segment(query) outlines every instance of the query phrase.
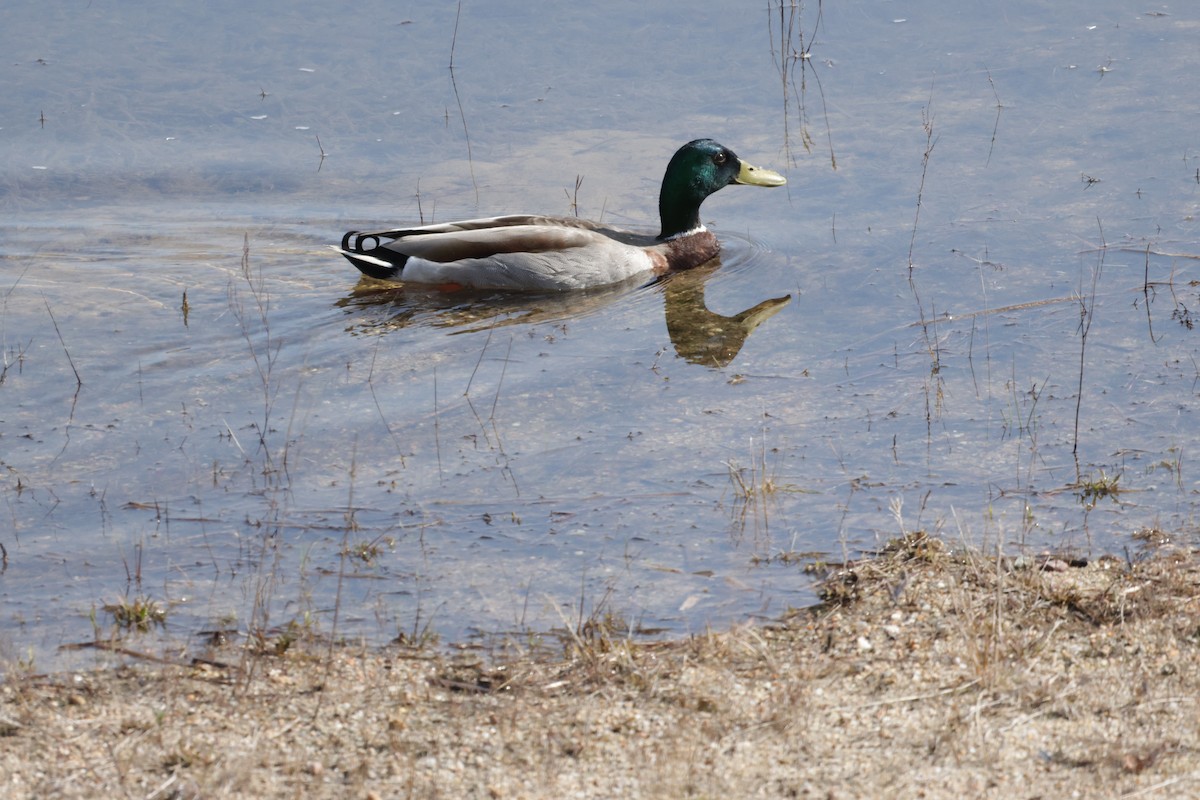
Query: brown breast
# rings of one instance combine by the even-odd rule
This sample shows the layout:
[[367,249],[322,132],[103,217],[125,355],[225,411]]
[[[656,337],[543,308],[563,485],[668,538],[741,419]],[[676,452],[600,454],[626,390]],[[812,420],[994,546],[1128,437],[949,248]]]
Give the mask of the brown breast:
[[[685,270],[698,266],[717,256],[720,250],[720,245],[715,235],[708,231],[705,231],[666,242],[662,252],[662,271]],[[655,257],[656,272],[661,260]]]

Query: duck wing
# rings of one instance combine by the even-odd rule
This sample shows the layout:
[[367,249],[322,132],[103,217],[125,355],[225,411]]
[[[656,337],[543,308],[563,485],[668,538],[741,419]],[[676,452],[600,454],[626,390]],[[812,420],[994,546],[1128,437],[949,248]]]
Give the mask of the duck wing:
[[503,254],[556,252],[594,245],[607,241],[604,235],[592,230],[541,224],[520,224],[501,227],[473,228],[432,232],[415,232],[404,235],[382,247],[411,256],[438,263],[449,263],[467,259],[480,259]]
[[652,237],[616,230],[575,218],[528,215],[512,215],[365,233],[352,232],[343,237],[341,252],[364,273],[373,277],[416,282],[454,284],[484,288],[527,289],[557,289],[582,288],[616,281],[655,266],[644,248],[654,245]]

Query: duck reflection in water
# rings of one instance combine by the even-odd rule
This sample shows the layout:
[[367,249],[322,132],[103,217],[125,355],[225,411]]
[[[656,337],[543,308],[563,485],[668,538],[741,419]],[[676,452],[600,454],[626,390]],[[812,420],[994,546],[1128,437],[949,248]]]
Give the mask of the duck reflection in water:
[[353,335],[374,334],[424,325],[448,330],[451,335],[510,325],[555,322],[589,314],[645,288],[662,294],[667,329],[677,355],[689,362],[713,368],[724,367],[733,361],[752,332],[791,301],[790,295],[767,299],[737,314],[727,316],[708,310],[705,300],[706,280],[721,267],[719,256],[691,270],[674,273],[646,285],[644,279],[588,290],[537,295],[465,290],[446,292],[424,286],[384,284],[364,277],[349,295],[335,303],[354,318],[346,330]]
[[767,299],[739,313],[729,316],[718,314],[708,309],[705,300],[705,289],[708,277],[720,267],[719,256],[692,270],[675,274],[660,282],[664,296],[664,307],[667,329],[677,355],[689,362],[715,368],[724,367],[733,361],[750,335],[758,326],[777,313],[791,301],[790,295]]

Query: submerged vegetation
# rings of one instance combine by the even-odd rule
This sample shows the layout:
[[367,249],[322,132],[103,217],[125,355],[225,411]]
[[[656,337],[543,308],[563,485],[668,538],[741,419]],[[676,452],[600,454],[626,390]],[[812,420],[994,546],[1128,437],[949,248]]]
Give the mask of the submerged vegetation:
[[167,611],[162,603],[146,597],[138,596],[131,598],[123,598],[116,602],[103,605],[103,610],[110,614],[117,629],[121,630],[145,633],[156,627],[166,626]]
[[1116,501],[1121,491],[1119,483],[1122,474],[1111,476],[1106,475],[1104,471],[1100,470],[1098,475],[1090,476],[1080,480],[1077,485],[1080,492],[1081,502],[1090,508],[1095,506],[1100,499],[1108,498]]

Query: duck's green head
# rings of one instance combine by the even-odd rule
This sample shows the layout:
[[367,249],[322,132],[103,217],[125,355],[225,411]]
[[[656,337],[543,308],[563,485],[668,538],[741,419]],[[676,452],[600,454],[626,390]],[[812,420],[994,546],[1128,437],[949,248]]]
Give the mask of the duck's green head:
[[663,179],[659,200],[659,208],[662,227],[658,239],[665,239],[700,227],[699,208],[705,197],[732,183],[762,186],[780,186],[787,182],[783,176],[773,171],[757,168],[743,161],[729,149],[710,139],[697,139],[681,147],[670,160]]

